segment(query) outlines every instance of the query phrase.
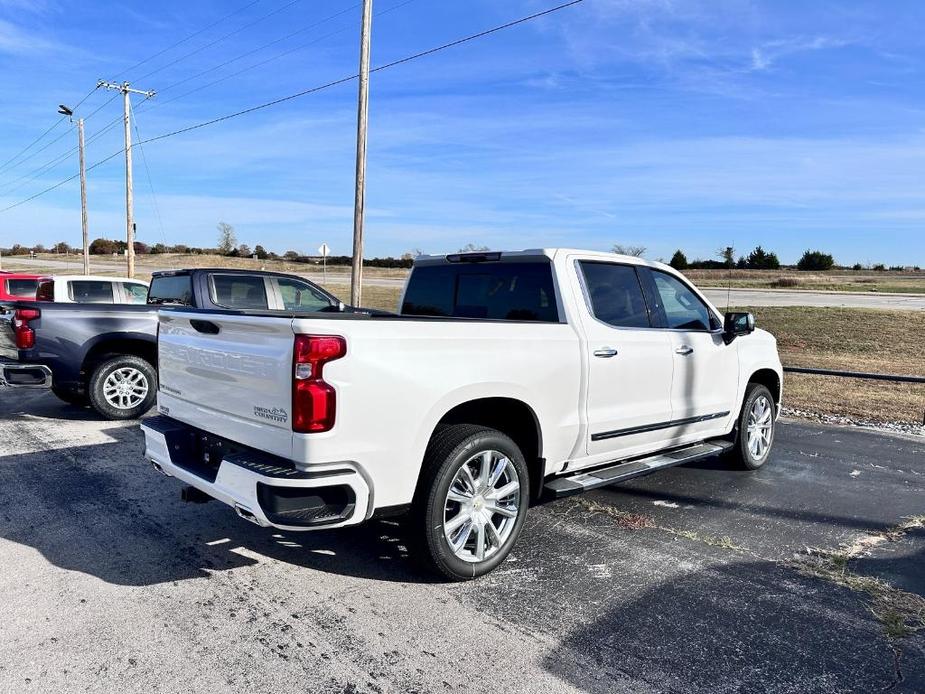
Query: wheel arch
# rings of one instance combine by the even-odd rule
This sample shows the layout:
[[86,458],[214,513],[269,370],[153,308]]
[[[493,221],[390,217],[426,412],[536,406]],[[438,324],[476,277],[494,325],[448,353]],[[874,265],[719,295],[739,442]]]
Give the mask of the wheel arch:
[[778,372],[770,368],[762,368],[754,371],[748,379],[748,383],[756,383],[766,386],[771,393],[776,407],[781,404],[782,390],[781,376]]
[[530,476],[530,489],[531,499],[537,499],[540,494],[545,474],[545,461],[543,457],[543,445],[541,424],[533,408],[523,400],[507,397],[479,397],[456,405],[446,412],[439,420],[431,432],[430,439],[441,426],[452,424],[474,424],[498,430],[508,436],[517,444],[524,456]]
[[85,353],[81,366],[80,373],[83,381],[87,382],[98,365],[108,357],[119,355],[130,355],[139,357],[146,360],[156,371],[157,365],[157,346],[154,337],[117,334],[102,337],[95,341]]

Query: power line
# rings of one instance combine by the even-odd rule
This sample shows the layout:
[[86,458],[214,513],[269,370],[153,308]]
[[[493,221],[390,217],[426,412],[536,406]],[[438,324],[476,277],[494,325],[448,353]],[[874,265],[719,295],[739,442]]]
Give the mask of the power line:
[[[38,137],[12,157],[0,165],[0,172],[6,169],[8,164],[18,158],[29,150],[60,125],[63,121],[67,120],[67,116],[62,116],[51,126]],[[83,97],[73,109],[75,111],[96,91],[95,87]],[[14,167],[19,164],[17,163]]]
[[[205,84],[199,86],[168,99],[163,99],[152,103],[148,110],[167,104],[216,85],[240,75],[313,45],[331,37],[347,31],[350,27],[346,27],[325,34],[309,42],[294,47]],[[177,86],[194,78],[213,71],[249,54],[247,53],[232,59],[220,65],[205,71],[195,76],[170,85],[166,89]],[[410,4],[416,0],[405,0],[405,1],[376,13],[374,16],[378,17]],[[288,36],[265,45],[251,53],[283,40],[303,31],[303,29]],[[344,11],[345,13],[360,6],[355,5]],[[165,89],[161,89],[158,94],[162,94]]]
[[137,78],[135,81],[145,79],[166,69],[223,41],[253,26],[301,1],[302,0],[291,0],[288,3],[264,15],[259,18],[232,31],[200,47]]
[[144,166],[145,172],[151,195],[152,205],[158,224],[161,235],[162,241],[166,246],[166,236],[162,220],[150,170],[147,160],[144,148],[141,144],[142,138],[137,123],[134,107],[130,104],[131,116],[136,135],[138,142],[138,146]]
[[184,38],[125,69],[114,78],[115,80],[124,75],[179,46],[193,38],[218,25],[230,18],[259,3],[262,0],[253,0],[252,2],[224,16],[218,20],[188,35]]
[[[584,2],[584,0],[570,0],[570,1],[516,20],[405,57],[377,67],[370,70],[371,73],[377,72],[427,56],[495,33],[553,13]],[[212,125],[321,91],[357,79],[359,75],[354,74],[339,79],[261,104],[233,113],[179,129],[147,139],[145,143],[153,142]]]
[[[421,58],[495,33],[542,17],[584,2],[584,0],[570,0],[570,1],[498,26],[405,57],[371,69],[370,72],[377,72]],[[357,79],[358,75],[351,75],[243,110],[146,139],[134,144],[142,145],[161,140],[231,119],[314,93]],[[36,194],[0,210],[2,213],[35,199],[75,179],[76,174]],[[89,171],[121,154],[123,149],[88,167]]]

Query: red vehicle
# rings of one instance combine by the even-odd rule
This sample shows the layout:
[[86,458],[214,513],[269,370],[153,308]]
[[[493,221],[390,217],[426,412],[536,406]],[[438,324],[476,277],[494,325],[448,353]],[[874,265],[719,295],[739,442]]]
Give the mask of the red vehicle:
[[10,272],[4,271],[0,273],[0,301],[31,300],[35,299],[38,284],[41,279],[45,279],[44,275]]

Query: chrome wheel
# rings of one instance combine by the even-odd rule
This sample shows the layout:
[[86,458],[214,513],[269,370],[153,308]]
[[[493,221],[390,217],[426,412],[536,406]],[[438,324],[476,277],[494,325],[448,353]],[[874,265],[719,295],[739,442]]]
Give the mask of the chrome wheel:
[[757,461],[762,460],[767,454],[771,446],[773,422],[773,405],[764,394],[755,399],[749,412],[747,423],[747,443],[750,454]]
[[467,562],[482,562],[497,553],[511,537],[520,509],[520,480],[514,465],[502,452],[490,450],[475,455],[462,465],[451,482],[444,504],[444,536],[455,556]]
[[133,367],[124,367],[116,369],[107,376],[103,384],[103,395],[107,403],[118,409],[127,410],[136,407],[142,403],[148,395],[149,387],[148,380],[144,373]]

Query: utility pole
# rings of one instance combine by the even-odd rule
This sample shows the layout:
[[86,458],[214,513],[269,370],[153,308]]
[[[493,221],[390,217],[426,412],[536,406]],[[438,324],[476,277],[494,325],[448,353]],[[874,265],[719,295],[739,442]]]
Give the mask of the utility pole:
[[134,278],[134,230],[135,232],[133,201],[132,154],[131,129],[131,111],[130,94],[135,93],[151,99],[155,94],[154,90],[146,91],[130,88],[128,81],[120,84],[102,81],[98,81],[98,87],[120,91],[123,96],[124,147],[125,151],[126,173],[126,235],[127,247],[126,251],[127,265],[127,277]]
[[372,0],[363,0],[363,8],[361,34],[358,103],[355,193],[352,270],[351,275],[351,304],[358,307],[361,303],[363,258],[363,237],[365,202],[365,184],[368,119],[368,98],[370,55],[370,37],[372,13]]
[[[81,205],[82,241],[83,247],[83,269],[85,275],[89,275],[89,252],[87,206],[84,131],[84,118],[79,118],[77,122],[78,135],[79,169],[80,179]],[[58,113],[68,117],[73,123],[73,110],[60,103]]]
[[82,243],[83,257],[83,274],[90,275],[88,228],[87,205],[86,178],[85,157],[84,122],[84,118],[78,118],[78,129],[79,159],[81,204]]

